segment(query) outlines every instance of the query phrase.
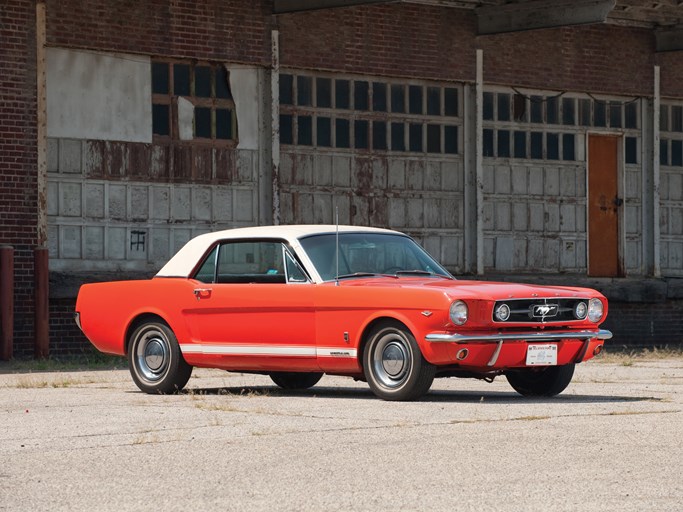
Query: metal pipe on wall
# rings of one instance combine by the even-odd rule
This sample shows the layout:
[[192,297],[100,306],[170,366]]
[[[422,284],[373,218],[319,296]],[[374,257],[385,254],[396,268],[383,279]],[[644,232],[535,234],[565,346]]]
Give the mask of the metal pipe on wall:
[[43,359],[49,357],[49,266],[48,249],[43,246],[34,249],[35,297],[35,332],[34,355],[36,359]]
[[14,250],[12,246],[0,246],[0,360],[10,360],[13,356],[14,305]]

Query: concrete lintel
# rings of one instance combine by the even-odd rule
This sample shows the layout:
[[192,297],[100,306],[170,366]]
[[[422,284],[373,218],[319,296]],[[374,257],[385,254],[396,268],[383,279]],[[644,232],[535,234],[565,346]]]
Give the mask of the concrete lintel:
[[530,0],[525,2],[511,3],[503,5],[485,6],[475,9],[478,23],[478,34],[482,35],[531,30],[536,29],[595,23],[603,23],[616,4],[616,0]]
[[659,52],[678,51],[683,50],[683,26],[678,26],[676,27],[655,29],[656,51]]
[[396,0],[274,0],[273,13],[278,14],[322,9],[355,6],[369,4],[389,3],[396,2]]

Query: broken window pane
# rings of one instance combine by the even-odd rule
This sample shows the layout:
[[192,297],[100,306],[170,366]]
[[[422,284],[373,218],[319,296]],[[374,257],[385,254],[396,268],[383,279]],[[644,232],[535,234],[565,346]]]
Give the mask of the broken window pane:
[[606,102],[602,101],[597,101],[597,99],[594,103],[594,126],[599,127],[606,127]]
[[559,160],[559,138],[557,133],[546,133],[546,158],[549,160]]
[[211,76],[211,68],[207,66],[197,66],[195,69],[195,96],[199,97],[210,98],[212,94],[211,93],[211,87],[212,83]]
[[355,110],[360,110],[367,111],[369,108],[369,101],[368,97],[369,87],[369,83],[366,81],[356,81],[354,84],[354,104]]
[[233,138],[232,131],[232,111],[229,109],[216,109],[216,139],[224,139],[228,140]]
[[497,156],[503,158],[510,157],[510,132],[507,130],[499,130],[497,133]]
[[293,75],[284,74],[280,76],[279,83],[279,87],[280,103],[286,105],[293,105]]
[[575,161],[575,134],[563,134],[562,142],[563,144],[562,152],[563,154],[563,160],[568,161]]
[[450,154],[458,154],[458,127],[456,126],[448,125],[444,127],[444,149],[445,153]]
[[530,157],[533,159],[543,159],[543,132],[532,132],[530,135]]
[[373,121],[373,149],[380,150],[387,150],[387,123],[380,121]]
[[403,85],[391,84],[391,111],[398,113],[405,113],[405,88]]
[[335,147],[340,148],[350,148],[350,124],[349,120],[345,119],[339,119],[339,118],[335,120]]
[[636,101],[632,101],[625,105],[625,127],[627,128],[634,129],[638,128],[638,112],[637,107],[638,103]]
[[582,126],[591,126],[591,100],[587,99],[579,99],[580,104],[579,123]]
[[543,123],[543,112],[544,98],[541,96],[531,96],[530,101],[530,117],[532,123]]
[[671,140],[671,165],[680,167],[683,166],[683,144],[681,140]]
[[441,115],[441,89],[438,87],[427,87],[427,114],[437,116]]
[[497,117],[499,121],[510,121],[510,95],[501,93],[497,94],[497,106],[498,108]]
[[483,156],[488,157],[494,157],[494,133],[492,129],[483,129]]
[[454,117],[458,117],[458,90],[454,88],[444,88],[444,115]]
[[195,107],[195,137],[200,138],[211,138],[211,109],[207,107]]
[[153,134],[165,136],[170,135],[169,110],[169,105],[161,104],[153,104],[152,107]]
[[622,127],[622,117],[621,106],[622,106],[621,102],[610,102],[609,106],[610,120],[610,127]]
[[513,98],[513,119],[516,121],[526,121],[526,97],[521,94],[515,94]]
[[676,132],[683,132],[683,107],[679,106],[671,106],[671,131]]
[[173,93],[178,96],[188,96],[191,94],[190,81],[190,66],[186,64],[179,64],[177,63],[173,65],[173,78],[174,82]]
[[157,94],[169,94],[169,67],[168,63],[162,62],[152,62],[152,93]]
[[526,136],[526,132],[518,131],[514,131],[514,156],[517,158],[527,158]]
[[411,85],[409,88],[409,113],[414,114],[423,114],[423,90],[422,86]]
[[[229,85],[229,77],[227,71],[223,65],[219,65],[216,69],[215,78],[215,82],[216,98],[227,99],[232,99],[232,97]],[[290,104],[291,102],[291,75],[290,77]]]
[[312,145],[312,116],[297,116],[297,145],[305,145],[309,146]]
[[280,114],[280,144],[293,144],[293,131],[292,127],[293,123],[293,119],[292,115],[284,114]]
[[423,152],[422,128],[422,124],[412,123],[409,126],[409,148],[411,152]]
[[387,112],[387,84],[379,82],[373,82],[373,111],[380,112]]
[[347,80],[335,80],[335,104],[336,108],[341,109],[349,109],[350,105],[350,82]]
[[428,124],[427,127],[427,152],[432,153],[441,153],[441,132],[440,125]]
[[625,137],[625,162],[628,164],[638,164],[637,151],[637,137]]
[[355,120],[354,123],[354,138],[355,142],[354,146],[358,149],[369,149],[368,135],[369,137],[368,121],[364,120]]
[[317,147],[331,147],[331,119],[328,117],[317,117]]
[[402,123],[395,123],[397,122],[391,124],[391,149],[394,151],[405,151],[405,125]]
[[572,98],[563,98],[562,103],[562,123],[565,125],[575,125],[575,100]]
[[312,105],[312,78],[307,76],[297,76],[297,105],[302,106],[308,106]]
[[327,78],[316,78],[316,103],[317,107],[324,108],[331,108],[331,79]]
[[493,120],[494,116],[494,97],[493,93],[487,92],[483,92],[483,120]]
[[558,107],[559,103],[557,97],[548,97],[546,100],[546,124],[558,124]]

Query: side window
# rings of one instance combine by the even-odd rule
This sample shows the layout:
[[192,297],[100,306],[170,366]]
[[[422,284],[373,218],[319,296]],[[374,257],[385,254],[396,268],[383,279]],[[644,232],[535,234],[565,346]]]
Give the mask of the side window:
[[246,242],[232,242],[221,244],[218,256],[217,282],[222,283],[286,283],[284,266],[282,244],[278,242],[270,242],[266,241],[260,242],[244,241]]
[[212,283],[215,281],[216,257],[218,250],[218,246],[216,246],[211,252],[202,265],[196,274],[195,277],[196,280],[206,283]]
[[290,251],[285,250],[285,259],[287,275],[287,282],[292,283],[304,283],[308,282],[308,279],[302,268],[289,252]]

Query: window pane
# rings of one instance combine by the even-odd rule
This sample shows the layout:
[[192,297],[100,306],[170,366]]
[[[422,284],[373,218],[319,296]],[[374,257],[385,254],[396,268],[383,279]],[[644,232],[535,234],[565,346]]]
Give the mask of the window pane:
[[354,128],[355,148],[360,149],[369,149],[369,144],[368,139],[369,134],[368,121],[364,120],[355,120],[354,123]]
[[368,97],[369,87],[369,83],[366,81],[356,81],[354,84],[354,104],[355,110],[361,110],[365,111],[369,110],[369,101]]
[[[216,82],[215,81],[216,96],[217,98],[228,99],[232,99],[232,97],[229,86],[229,80],[228,73],[224,66],[221,65],[216,68],[215,78]],[[291,79],[290,81],[290,104],[291,102]]]
[[292,115],[284,114],[280,114],[280,144],[293,144],[293,119]]
[[660,164],[663,165],[668,165],[669,163],[668,148],[668,143],[669,141],[665,139],[661,139],[660,142]]
[[444,127],[444,152],[447,154],[458,154],[458,128],[459,127],[455,126],[448,125]]
[[224,139],[228,140],[233,138],[232,131],[232,111],[229,109],[216,109],[216,139]]
[[530,157],[533,159],[543,159],[543,133],[539,132],[532,132],[530,135]]
[[497,133],[498,138],[497,143],[497,156],[503,158],[510,157],[510,132],[507,130],[499,130]]
[[391,112],[401,113],[405,113],[405,87],[402,85],[391,85]]
[[169,110],[169,105],[159,104],[152,104],[153,128],[153,134],[165,136],[170,135]]
[[173,93],[179,96],[190,96],[190,66],[186,64],[174,64],[173,67],[174,88]]
[[619,102],[611,102],[609,106],[610,118],[610,127],[622,127],[622,115],[621,108],[622,104]]
[[444,115],[454,117],[458,116],[458,90],[454,88],[444,88]]
[[591,100],[587,99],[579,99],[580,105],[580,113],[579,124],[582,126],[591,126]]
[[211,76],[211,68],[206,66],[197,66],[195,69],[195,96],[207,98],[211,97],[211,87],[212,83]]
[[280,103],[286,105],[293,105],[293,75],[284,74],[280,76],[279,83],[279,87]]
[[316,78],[316,103],[317,107],[324,108],[331,108],[331,79],[327,78]]
[[317,117],[317,147],[331,147],[331,119],[328,117]]
[[373,149],[382,150],[387,150],[387,122],[375,121],[373,123]]
[[427,127],[427,151],[430,153],[441,153],[441,132],[440,125],[428,124]]
[[409,113],[414,114],[423,114],[423,89],[421,86],[417,86],[411,85],[409,88]]
[[526,121],[526,97],[520,94],[515,94],[513,97],[513,119],[516,121]]
[[411,152],[422,152],[423,148],[422,133],[422,124],[411,123],[409,127],[409,148]]
[[606,127],[606,103],[602,101],[594,101],[594,126],[599,127]]
[[405,125],[402,123],[391,123],[391,149],[394,151],[405,151]]
[[671,145],[671,165],[679,167],[683,165],[683,144],[681,140],[672,140]]
[[558,124],[558,107],[559,103],[557,97],[548,97],[546,100],[546,120],[547,124]]
[[563,98],[562,105],[562,123],[566,125],[575,125],[575,100],[572,98]]
[[312,78],[307,76],[297,76],[297,105],[302,106],[308,106],[312,105]]
[[169,65],[164,62],[152,62],[152,92],[155,94],[169,94]]
[[514,156],[517,158],[527,158],[526,139],[526,132],[516,131],[514,134]]
[[669,120],[668,111],[668,106],[666,105],[661,105],[660,108],[660,130],[663,131],[669,131],[669,127],[668,118]]
[[211,252],[202,265],[196,274],[194,278],[199,281],[206,283],[210,283],[214,282],[215,276],[215,270],[216,254],[218,250],[218,246],[216,246]]
[[487,92],[483,92],[483,120],[493,120],[494,116],[494,97],[493,93]]
[[568,161],[575,161],[575,134],[563,134],[563,160]]
[[211,109],[204,107],[195,107],[195,136],[199,138],[211,138]]
[[427,87],[427,111],[428,115],[434,115],[436,116],[441,115],[441,89],[438,87]]
[[336,119],[335,122],[335,147],[340,148],[350,148],[350,125],[349,120],[345,119]]
[[312,116],[298,116],[297,121],[297,145],[312,145]]
[[387,112],[387,84],[379,82],[373,82],[373,111],[380,112]]
[[671,106],[671,131],[678,132],[683,131],[683,107],[679,106]]
[[483,129],[483,156],[488,157],[494,157],[494,134],[493,130],[489,129]]
[[638,127],[638,117],[637,106],[638,104],[635,100],[625,105],[625,127],[634,129]]
[[637,137],[625,137],[625,162],[628,164],[638,164],[637,153]]
[[497,117],[499,121],[510,121],[510,95],[501,93],[497,94],[497,106],[498,108]]
[[549,160],[559,160],[559,139],[558,134],[554,133],[546,133],[546,158]]
[[532,123],[543,123],[543,106],[544,104],[543,97],[539,96],[532,96],[530,100],[530,115]]
[[347,80],[335,80],[335,104],[336,108],[341,109],[349,109],[350,105],[350,82]]

